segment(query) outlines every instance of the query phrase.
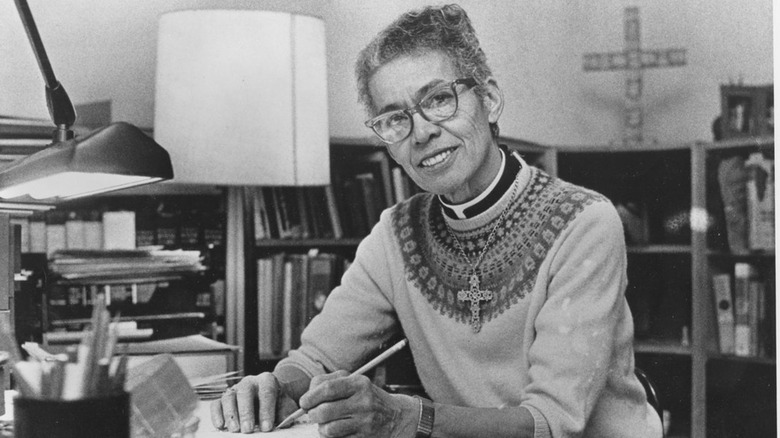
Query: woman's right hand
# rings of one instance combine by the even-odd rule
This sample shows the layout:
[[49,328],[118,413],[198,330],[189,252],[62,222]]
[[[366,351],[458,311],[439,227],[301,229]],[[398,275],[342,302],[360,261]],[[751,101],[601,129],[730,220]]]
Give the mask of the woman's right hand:
[[213,401],[210,406],[212,423],[216,428],[232,432],[251,433],[255,430],[256,425],[260,425],[260,430],[264,432],[271,431],[276,423],[280,421],[297,409],[297,405],[293,400],[282,393],[281,386],[275,376],[268,371],[259,375],[248,376],[232,387],[225,391],[219,400]]

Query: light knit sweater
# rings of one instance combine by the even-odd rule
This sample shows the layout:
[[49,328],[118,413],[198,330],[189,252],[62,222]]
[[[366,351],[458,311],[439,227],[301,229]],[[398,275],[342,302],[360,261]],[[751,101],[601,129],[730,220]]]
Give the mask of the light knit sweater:
[[468,288],[471,269],[463,259],[446,227],[437,199],[431,194],[420,194],[383,212],[379,223],[358,247],[355,261],[342,278],[341,285],[332,291],[321,314],[314,318],[302,335],[302,346],[278,364],[274,374],[282,375],[293,366],[310,376],[339,369],[354,370],[375,355],[380,344],[402,331],[409,341],[418,373],[426,391],[435,402],[468,407],[492,407],[521,406],[528,409],[534,418],[535,437],[661,437],[661,423],[634,374],[633,321],[624,294],[626,286],[626,253],[621,224],[612,204],[601,195],[554,178],[523,162],[513,199],[509,190],[495,206],[473,218],[455,220],[446,218],[471,260],[476,260],[502,210],[509,209],[478,269],[482,289],[492,289],[495,298],[480,305],[482,326],[477,334],[472,330],[469,303],[457,301],[457,291]]

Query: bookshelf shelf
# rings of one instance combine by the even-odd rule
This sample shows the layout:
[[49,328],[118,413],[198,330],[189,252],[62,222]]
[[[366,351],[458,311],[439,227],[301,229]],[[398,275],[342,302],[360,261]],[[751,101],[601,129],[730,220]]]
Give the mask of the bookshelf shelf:
[[264,239],[256,242],[256,246],[261,249],[268,249],[289,247],[298,248],[317,248],[340,247],[356,247],[362,239],[360,238],[352,238],[332,239],[322,238],[320,239]]
[[645,245],[641,246],[633,245],[627,247],[627,252],[634,254],[690,254],[693,248],[689,245],[677,245],[671,244],[669,245]]
[[708,360],[711,361],[724,361],[757,365],[776,366],[776,359],[772,358],[760,357],[746,357],[731,355],[727,355],[716,353],[712,353]]
[[634,344],[635,352],[645,354],[664,354],[671,355],[690,356],[692,353],[691,348],[682,345],[678,342],[666,341],[667,342],[659,341],[639,341]]
[[775,250],[765,250],[743,251],[732,252],[721,250],[707,250],[706,255],[713,258],[747,259],[754,258],[758,259],[765,258],[770,259],[775,257]]

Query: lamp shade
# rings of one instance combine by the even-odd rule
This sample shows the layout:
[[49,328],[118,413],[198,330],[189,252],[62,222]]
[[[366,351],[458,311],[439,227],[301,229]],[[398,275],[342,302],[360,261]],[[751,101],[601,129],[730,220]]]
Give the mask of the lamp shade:
[[49,203],[151,183],[173,177],[170,158],[167,152],[150,137],[131,124],[118,122],[93,132],[83,137],[55,143],[40,151],[15,162],[0,172],[0,198],[23,203]]
[[168,150],[172,159],[176,182],[227,185],[323,185],[329,183],[330,175],[324,22],[318,18],[278,12],[247,10],[198,10],[167,13],[160,18],[157,59],[154,136]]

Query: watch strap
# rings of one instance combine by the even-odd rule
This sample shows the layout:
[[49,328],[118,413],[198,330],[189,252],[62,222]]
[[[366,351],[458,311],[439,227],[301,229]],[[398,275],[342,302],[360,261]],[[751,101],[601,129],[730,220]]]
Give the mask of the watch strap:
[[415,438],[430,438],[432,434],[435,412],[432,400],[427,399],[419,396],[414,396],[420,401],[420,413]]

